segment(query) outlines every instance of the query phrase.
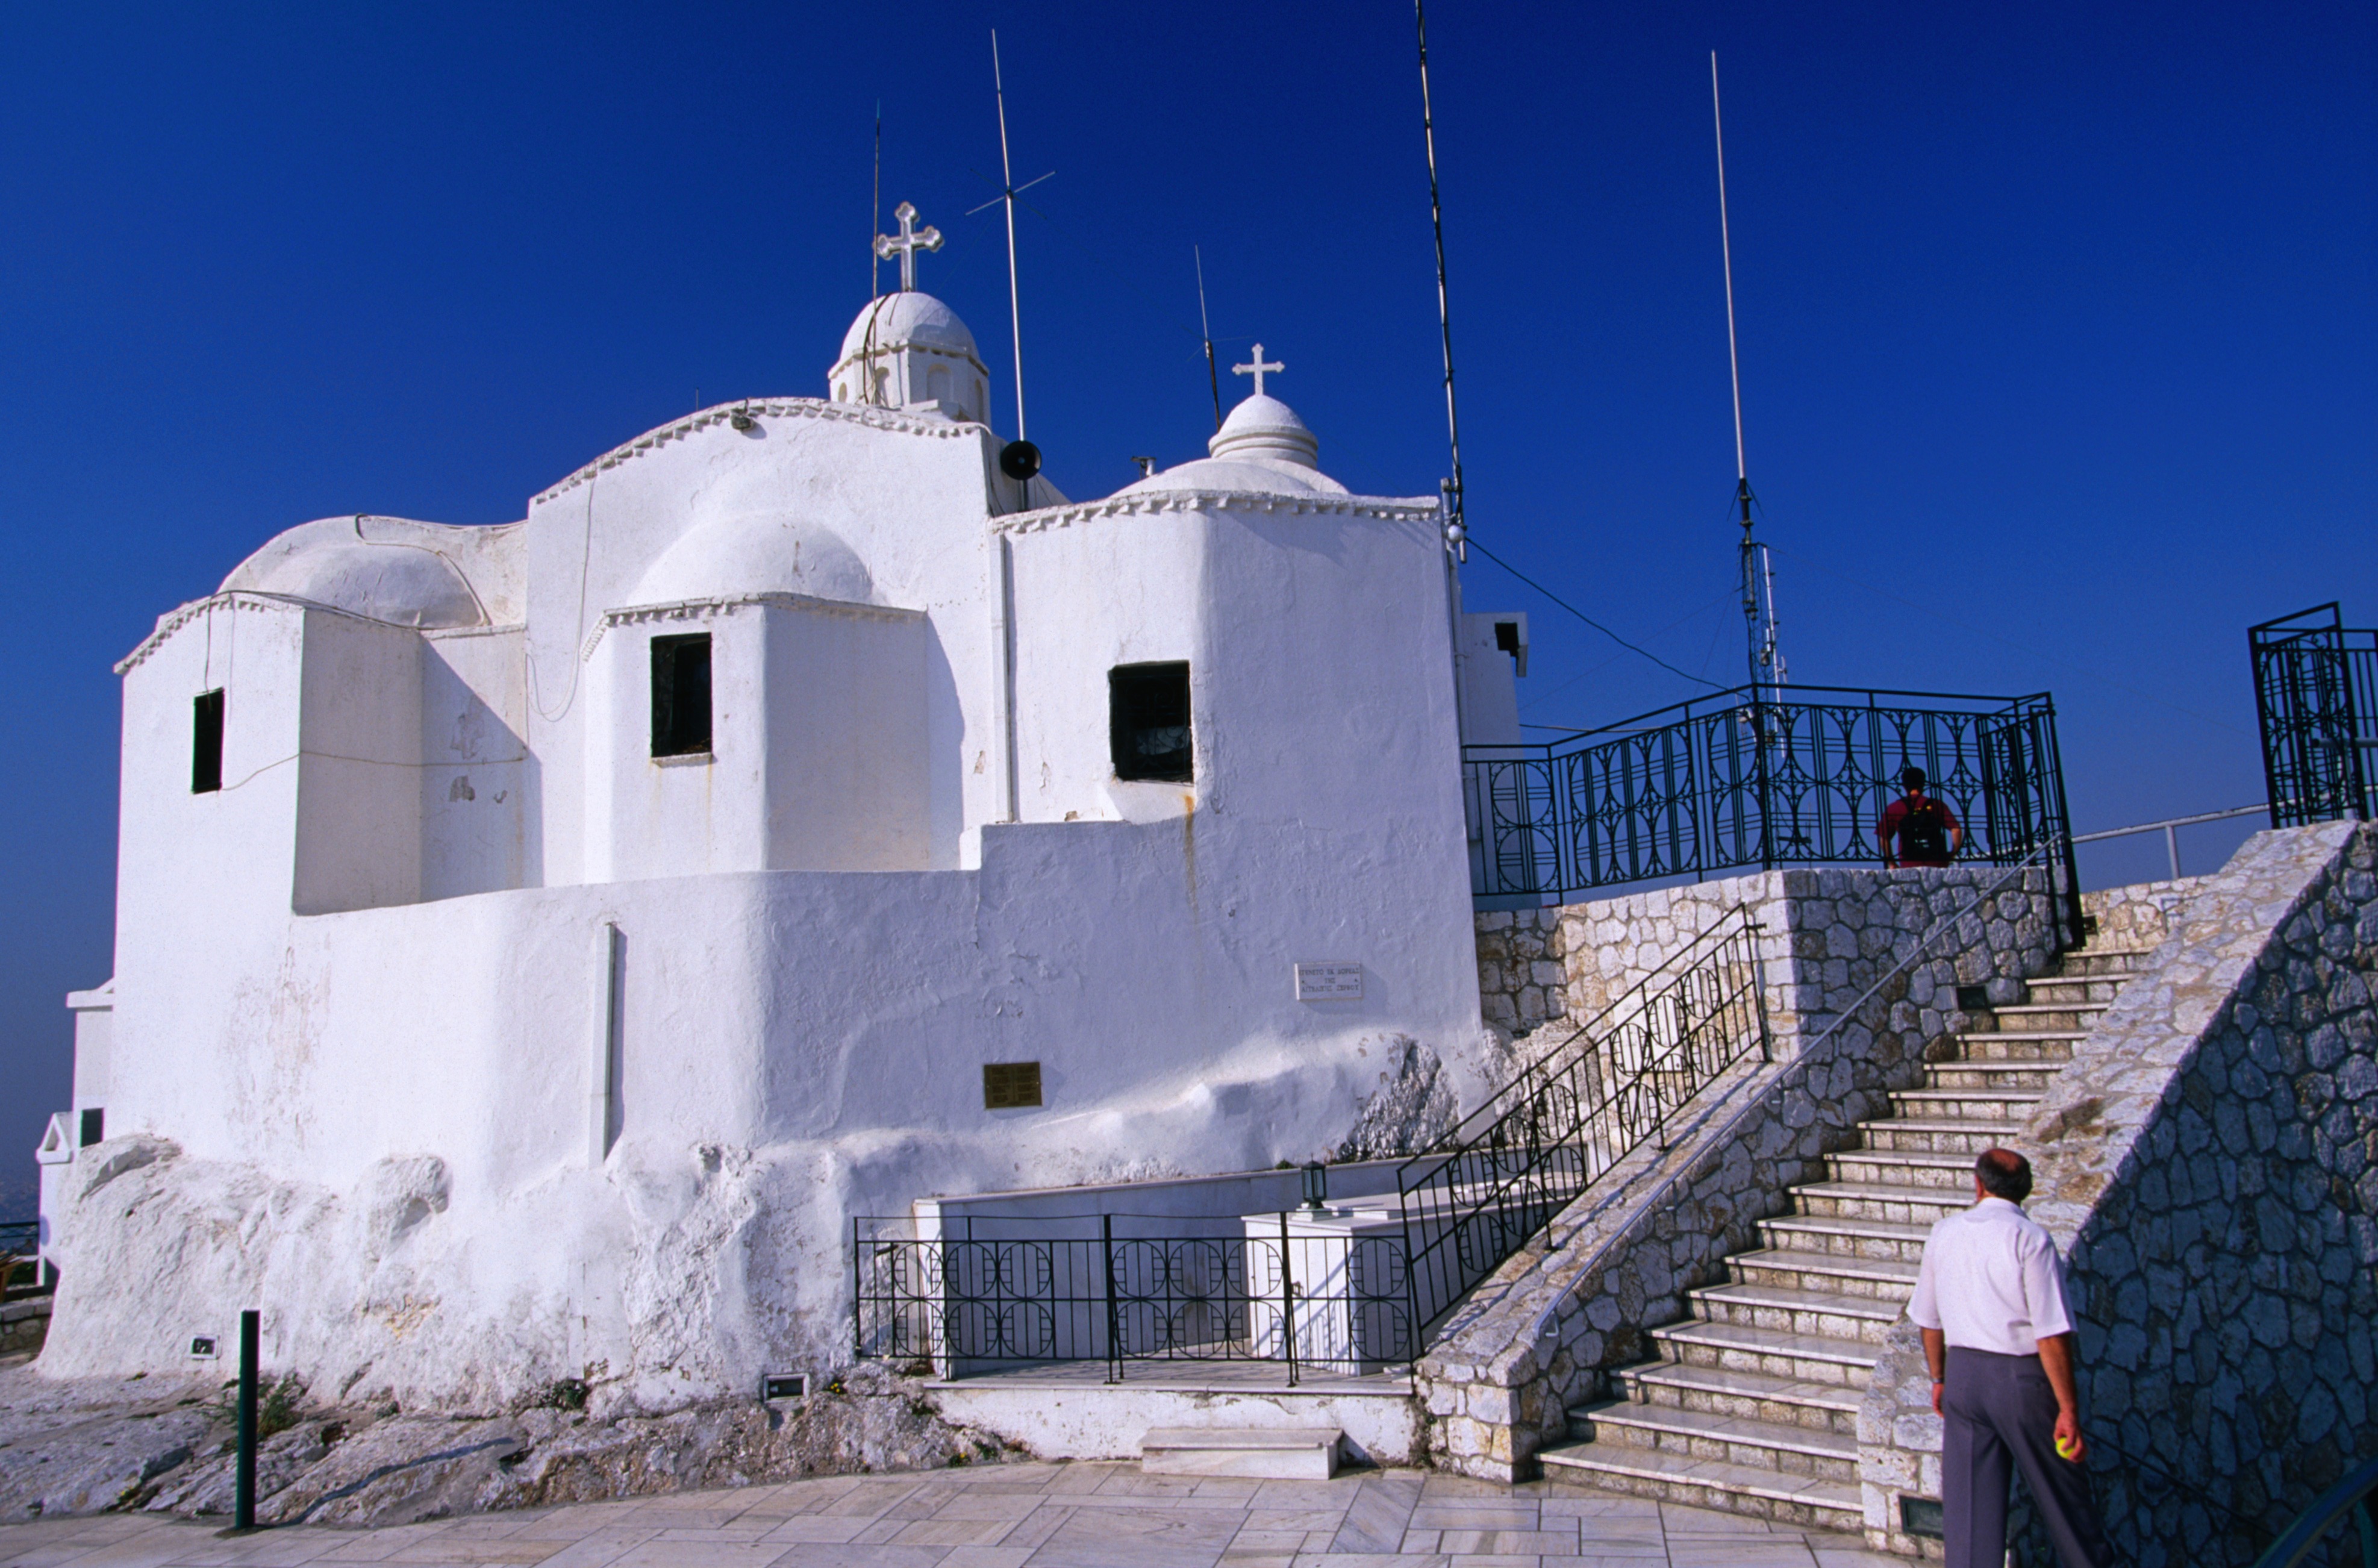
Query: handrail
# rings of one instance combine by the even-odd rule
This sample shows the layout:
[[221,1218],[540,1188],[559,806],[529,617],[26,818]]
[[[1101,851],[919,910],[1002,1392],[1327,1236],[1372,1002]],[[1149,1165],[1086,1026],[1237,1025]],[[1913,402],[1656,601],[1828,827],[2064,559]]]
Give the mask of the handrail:
[[1612,1166],[1649,1141],[1665,1142],[1674,1120],[1699,1093],[1754,1051],[1765,1055],[1769,1039],[1762,969],[1756,945],[1762,925],[1736,907],[1463,1119],[1444,1147],[1407,1160],[1398,1170],[1411,1324],[1423,1333]]
[[2204,813],[2073,836],[2071,841],[2075,845],[2113,839],[2159,830],[2164,833],[2172,880],[2178,881],[2181,875],[2176,829],[2184,826],[2264,814],[2271,809],[2267,802],[2259,802],[2252,805],[2209,813]]
[[2349,1512],[2355,1516],[2363,1568],[2378,1568],[2378,1514],[2373,1514],[2372,1496],[2378,1493],[2378,1457],[2371,1457],[2320,1496],[2256,1562],[2253,1568],[2297,1568]]

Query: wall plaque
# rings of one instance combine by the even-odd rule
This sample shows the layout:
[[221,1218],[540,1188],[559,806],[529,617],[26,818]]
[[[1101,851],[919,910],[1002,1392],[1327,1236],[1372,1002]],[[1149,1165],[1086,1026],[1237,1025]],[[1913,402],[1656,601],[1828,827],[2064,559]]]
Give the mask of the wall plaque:
[[1363,966],[1355,961],[1299,962],[1293,966],[1296,999],[1302,1002],[1319,1001],[1359,1000],[1363,995]]

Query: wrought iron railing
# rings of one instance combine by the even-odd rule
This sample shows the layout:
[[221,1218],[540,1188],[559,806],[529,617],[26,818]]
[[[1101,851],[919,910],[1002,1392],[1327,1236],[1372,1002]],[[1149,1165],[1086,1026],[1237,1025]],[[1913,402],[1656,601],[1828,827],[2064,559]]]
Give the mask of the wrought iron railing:
[[2349,817],[2369,820],[2378,815],[2378,629],[2344,628],[2334,602],[2250,628],[2249,638],[2272,825],[2284,827]]
[[[2295,1568],[2312,1560],[2312,1553],[2326,1544],[2357,1548],[2352,1553],[2365,1568],[2378,1568],[2378,1456],[2364,1459],[2340,1481],[2322,1495],[2256,1562],[2254,1568]],[[2324,1554],[2324,1561],[2334,1563],[2345,1561],[2346,1552],[2333,1550]],[[2349,1542],[2336,1539],[2349,1521],[2352,1529]]]
[[2046,694],[2012,698],[1844,688],[1759,686],[1718,693],[1544,745],[1472,745],[1463,748],[1466,802],[1473,831],[1473,891],[1482,898],[1555,895],[1665,878],[1700,879],[1739,869],[1827,863],[1880,863],[1876,828],[1910,764],[1926,771],[1928,793],[1949,804],[1965,832],[1959,859],[2014,865],[2046,847],[2064,874],[2068,941],[2079,942],[2079,889],[2071,871],[2070,826],[2051,700]]
[[1464,1120],[1444,1151],[1414,1157],[1399,1170],[1414,1321],[1424,1332],[1613,1165],[1647,1143],[1664,1147],[1672,1124],[1693,1100],[1735,1065],[1768,1053],[1768,1026],[1757,923],[1737,910],[1664,963],[1613,1006],[1576,1031]]
[[1116,1214],[956,1220],[956,1230],[926,1233],[913,1218],[862,1218],[854,1222],[859,1356],[928,1365],[952,1378],[1023,1364],[1103,1361],[1113,1381],[1130,1360],[1279,1362],[1292,1387],[1305,1369],[1358,1375],[1409,1364],[1416,1354],[1400,1214],[1392,1199],[1243,1218]]

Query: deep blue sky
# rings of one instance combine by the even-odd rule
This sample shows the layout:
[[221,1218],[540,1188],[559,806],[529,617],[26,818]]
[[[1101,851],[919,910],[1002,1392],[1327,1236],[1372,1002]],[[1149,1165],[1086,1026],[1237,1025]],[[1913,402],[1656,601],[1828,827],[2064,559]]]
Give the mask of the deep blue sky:
[[[1214,329],[1233,359],[1260,337],[1334,474],[1363,491],[1430,493],[1446,462],[1411,11],[1383,4],[982,6],[12,6],[0,20],[0,406],[8,431],[6,665],[12,673],[0,816],[14,826],[0,950],[0,1206],[17,1210],[42,1116],[66,1103],[68,1027],[60,995],[110,972],[117,706],[113,660],[282,527],[352,511],[495,524],[585,459],[694,405],[745,394],[813,394],[864,292],[872,113],[884,109],[884,207],[910,199],[949,238],[922,278],[974,325],[1011,428],[1003,252],[996,212],[966,217],[997,170],[988,31],[1002,29],[1018,176],[1057,170],[1019,221],[1030,425],[1057,484],[1079,498],[1126,483],[1134,452],[1186,459],[1211,428],[1189,247],[1202,244]],[[2083,829],[2261,799],[2242,628],[2327,598],[2378,622],[2372,262],[2378,241],[2378,13],[2368,6],[1482,6],[1441,0],[1430,19],[1471,517],[1477,537],[1671,662],[1731,681],[1742,657],[1730,585],[1732,460],[1706,54],[1723,57],[1750,464],[1778,560],[1786,651],[1796,681],[2056,694]],[[1598,723],[1692,691],[1473,560],[1469,602],[1532,612],[1531,720]],[[2100,882],[2154,871],[2144,849],[2089,862]]]

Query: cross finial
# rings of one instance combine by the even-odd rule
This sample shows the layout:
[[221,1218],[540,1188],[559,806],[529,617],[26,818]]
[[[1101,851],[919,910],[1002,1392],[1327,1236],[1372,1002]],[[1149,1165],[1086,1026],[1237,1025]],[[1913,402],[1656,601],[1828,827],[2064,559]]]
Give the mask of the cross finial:
[[899,259],[902,291],[915,291],[915,254],[919,249],[938,251],[943,241],[937,228],[928,226],[919,229],[914,226],[917,211],[911,203],[903,200],[895,210],[895,215],[900,229],[898,236],[878,235],[874,238],[875,254],[880,259],[889,259],[896,253]]
[[1253,375],[1255,395],[1264,395],[1264,379],[1267,372],[1284,372],[1284,364],[1275,362],[1267,364],[1264,359],[1264,348],[1259,342],[1253,345],[1253,364],[1232,366],[1233,375]]

